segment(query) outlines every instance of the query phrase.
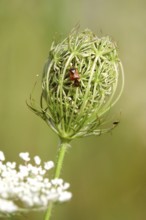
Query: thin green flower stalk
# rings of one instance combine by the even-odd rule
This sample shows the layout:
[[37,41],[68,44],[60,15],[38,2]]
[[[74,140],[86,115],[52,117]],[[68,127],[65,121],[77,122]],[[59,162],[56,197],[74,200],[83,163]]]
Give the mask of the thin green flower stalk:
[[[39,107],[34,101],[31,95],[29,107],[49,125],[55,133],[60,137],[61,143],[59,150],[59,154],[56,165],[56,171],[55,176],[59,177],[66,149],[71,140],[92,135],[100,135],[108,132],[115,128],[118,123],[113,123],[109,126],[109,122],[107,116],[112,107],[117,103],[122,93],[124,85],[124,74],[122,64],[118,56],[116,43],[115,45],[108,36],[99,38],[90,29],[86,29],[81,32],[75,30],[70,33],[68,37],[58,44],[52,43],[47,61],[44,67],[42,79],[42,87]],[[51,215],[49,213],[45,220],[49,220]]]

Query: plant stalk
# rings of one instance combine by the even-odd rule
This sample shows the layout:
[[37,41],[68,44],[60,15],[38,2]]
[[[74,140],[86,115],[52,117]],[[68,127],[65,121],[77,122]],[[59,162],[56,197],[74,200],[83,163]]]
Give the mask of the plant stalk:
[[[67,149],[70,145],[68,141],[64,140],[61,140],[59,145],[59,149],[57,155],[56,162],[55,171],[54,178],[59,178],[61,173],[62,168],[65,154],[67,150]],[[45,216],[44,220],[50,220],[51,218],[53,206],[53,204],[52,202],[49,206]]]

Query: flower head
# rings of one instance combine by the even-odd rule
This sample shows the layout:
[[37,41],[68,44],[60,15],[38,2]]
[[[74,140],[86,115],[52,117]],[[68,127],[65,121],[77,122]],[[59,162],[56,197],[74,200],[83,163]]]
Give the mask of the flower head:
[[3,161],[4,154],[0,150],[0,154],[3,155],[0,160],[0,217],[5,217],[30,211],[37,210],[43,210],[47,209],[48,205],[55,202],[62,202],[70,200],[72,194],[66,190],[69,188],[69,184],[64,182],[62,179],[48,179],[48,172],[54,165],[52,161],[44,162],[46,163],[41,163],[40,157],[36,156],[34,158],[34,164],[28,163],[29,153],[20,153],[20,157],[24,160],[25,164],[18,165],[14,162],[8,162],[4,163]]
[[[99,135],[108,131],[115,126],[112,126],[108,128],[102,126],[106,124],[105,115],[118,100],[123,90],[123,70],[122,65],[118,56],[116,44],[111,41],[109,37],[97,37],[93,32],[88,29],[81,32],[74,31],[65,39],[60,43],[56,45],[53,43],[50,50],[48,59],[45,65],[42,78],[42,90],[40,98],[40,107],[39,109],[35,107],[32,99],[30,105],[31,109],[38,115],[63,139],[71,140],[77,137],[82,137],[90,135]],[[121,88],[118,89],[120,77],[122,80]]]

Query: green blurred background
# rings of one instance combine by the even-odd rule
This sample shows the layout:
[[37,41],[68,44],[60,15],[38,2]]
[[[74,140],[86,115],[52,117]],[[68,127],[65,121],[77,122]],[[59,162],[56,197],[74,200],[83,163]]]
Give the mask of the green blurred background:
[[[75,0],[73,1],[67,0],[0,0],[0,150],[4,151],[8,159],[12,161],[17,160],[19,151],[29,151],[32,155],[39,154],[43,160],[54,160],[58,144],[57,136],[51,131],[43,121],[28,110],[25,102],[28,97],[36,79],[36,74],[41,74],[44,63],[47,57],[52,40],[57,39],[63,39],[78,21],[81,25],[81,29],[88,27],[101,36],[102,35],[110,35],[113,40],[117,42],[119,49],[119,54],[123,62],[126,80],[124,92],[116,107],[112,110],[116,120],[120,118],[120,124],[111,134],[107,134],[99,137],[92,137],[74,141],[66,156],[62,177],[67,181],[71,183],[71,190],[73,194],[72,200],[68,203],[55,207],[53,220],[146,220],[146,115],[146,100],[145,96],[146,84],[146,75],[145,71],[146,61],[146,1],[142,0],[96,0]],[[30,213],[30,215],[13,219],[43,220],[43,213]]]

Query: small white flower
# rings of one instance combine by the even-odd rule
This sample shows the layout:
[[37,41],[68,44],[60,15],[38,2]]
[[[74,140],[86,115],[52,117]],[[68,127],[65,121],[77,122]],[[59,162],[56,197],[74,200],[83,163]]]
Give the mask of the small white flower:
[[7,162],[6,164],[9,168],[14,169],[16,166],[16,162]]
[[38,175],[38,174],[39,171],[37,167],[31,166],[31,170],[30,168],[29,171],[31,174]]
[[48,201],[47,200],[47,199],[45,195],[41,195],[40,198],[40,200],[43,205],[43,206],[47,206]]
[[62,193],[59,199],[60,202],[64,202],[70,200],[72,196],[73,195],[69,192],[65,192],[63,193]]
[[30,161],[29,154],[28,152],[23,152],[19,154],[20,158],[27,162]]
[[41,169],[38,170],[40,175],[42,175],[42,176],[46,174],[46,170],[45,170],[41,168]]
[[0,152],[0,161],[4,161],[5,159],[4,153],[1,151]]
[[69,188],[70,186],[70,184],[68,183],[64,183],[63,188],[65,190]]
[[11,213],[18,211],[18,207],[11,201],[2,199],[0,197],[0,212],[4,212]]
[[35,160],[36,165],[40,165],[41,161],[40,157],[39,156],[35,156],[34,158],[34,162]]
[[44,169],[48,170],[54,167],[54,165],[53,161],[47,161],[49,162],[45,162],[44,165]]
[[29,172],[28,169],[29,168],[23,165],[19,165],[19,171],[18,175],[21,179],[25,177],[26,176],[27,177]]
[[63,184],[63,180],[58,178],[56,178],[51,181],[53,185],[62,185]]

